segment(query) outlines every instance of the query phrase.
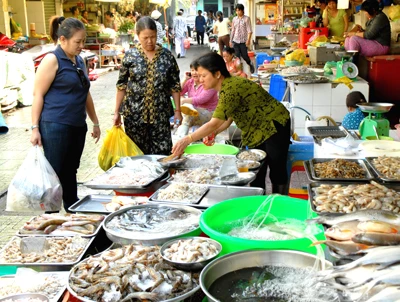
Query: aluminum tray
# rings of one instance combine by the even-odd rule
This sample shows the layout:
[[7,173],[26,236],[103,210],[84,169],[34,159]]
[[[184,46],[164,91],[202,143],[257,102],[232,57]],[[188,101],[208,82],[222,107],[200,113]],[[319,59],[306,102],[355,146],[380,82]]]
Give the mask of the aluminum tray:
[[325,178],[317,177],[315,173],[314,165],[318,163],[322,163],[331,161],[334,159],[330,158],[314,158],[310,160],[309,159],[308,164],[305,164],[305,168],[311,170],[306,173],[311,176],[310,180],[315,181],[351,181],[355,182],[360,181],[367,181],[371,180],[375,178],[371,172],[364,159],[344,159],[347,161],[352,162],[356,162],[364,171],[364,178]]
[[34,301],[46,302],[50,301],[48,297],[46,295],[33,293],[25,293],[21,294],[18,294],[10,295],[6,297],[0,299],[0,302],[17,301],[30,301],[31,299],[35,299]]
[[120,188],[113,190],[118,193],[129,194],[139,194],[152,193],[156,191],[165,184],[170,177],[170,175],[171,174],[167,173],[164,178],[157,180],[152,183],[148,186],[143,188],[139,188],[133,189],[135,188],[130,189],[126,189]]
[[377,158],[378,157],[366,157],[365,159],[369,166],[379,178],[381,180],[387,182],[400,183],[400,179],[389,178],[383,174],[377,169],[376,168],[373,163],[373,160]]
[[[110,195],[87,195],[74,204],[67,209],[72,212],[89,213],[108,214],[112,213],[105,208],[105,204],[110,203],[114,196]],[[147,198],[138,196],[126,196],[129,198],[134,199],[132,200],[139,199],[137,200]],[[140,203],[145,204],[146,202]]]
[[[310,77],[310,79],[298,80],[298,76],[292,75],[288,75],[290,76],[286,76],[282,79],[285,81],[290,82],[297,84],[315,84],[324,83],[328,83],[331,81],[326,77],[320,76],[316,76],[317,78]],[[312,75],[312,73],[304,73],[302,74],[298,74],[302,76],[305,75]]]
[[[347,186],[353,184],[359,184],[361,185],[366,183],[364,182],[355,182],[331,181],[329,181],[324,182],[313,182],[309,184],[308,185],[308,193],[310,206],[313,212],[317,213],[318,214],[323,214],[342,215],[346,213],[339,212],[335,213],[336,212],[321,212],[316,210],[316,206],[314,205],[312,201],[315,195],[314,191],[312,190],[314,187],[318,187],[322,185],[327,185],[325,184],[333,185],[338,184]],[[398,192],[400,192],[400,184],[396,184],[392,183],[394,184],[385,184],[385,187],[392,189]]]
[[237,159],[241,160],[245,160],[247,159],[242,159],[238,156],[244,152],[248,151],[256,154],[262,158],[256,161],[262,162],[260,161],[263,161],[266,157],[267,155],[265,151],[258,149],[249,149],[247,150],[241,150],[236,156]]
[[[95,179],[101,176],[98,176],[93,179],[89,181],[84,183],[85,186],[93,189],[108,190],[124,190],[135,189],[144,190],[157,180],[164,177],[168,173],[168,169],[163,168],[164,172],[157,177],[146,183],[142,185],[122,185],[100,184],[95,184],[91,183]],[[119,166],[123,166],[127,158],[135,160],[147,160],[153,162],[157,162],[157,158],[158,159],[163,157],[159,155],[144,155],[140,156],[121,158],[116,165],[112,167],[103,174],[102,175],[111,173],[113,169]]]
[[[205,168],[218,169],[221,167],[224,160],[230,158],[235,158],[235,155],[228,155],[208,154],[189,154],[185,156],[188,160],[181,166],[176,168],[176,170],[187,170],[199,168]],[[199,166],[193,166],[196,165],[192,162],[197,160],[197,161],[201,161],[201,162]],[[221,163],[219,166],[219,161],[221,161]]]
[[[53,299],[48,298],[50,302],[58,302],[64,293],[65,292],[68,281],[69,272],[68,272],[48,271],[50,272],[39,272],[40,275],[49,276],[55,275],[59,276],[59,279],[64,280],[64,285],[56,294]],[[4,283],[9,286],[15,277],[15,275],[6,275],[0,277],[0,286],[1,288]]]
[[189,206],[195,204],[199,204],[201,200],[210,188],[206,185],[194,184],[189,185],[194,187],[196,186],[201,187],[201,193],[199,197],[197,199],[190,202],[183,202],[164,200],[158,199],[158,195],[160,192],[160,191],[165,189],[169,187],[173,183],[169,183],[167,184],[166,184],[158,190],[151,196],[150,196],[149,200],[153,202],[160,202],[174,204],[187,205]]
[[[79,263],[82,258],[85,254],[92,243],[93,241],[96,237],[91,237],[93,238],[86,238],[89,239],[89,240],[87,245],[82,252],[77,258],[74,262],[64,263],[0,263],[0,266],[9,266],[24,267],[28,267],[37,270],[41,272],[56,271],[69,271],[75,264]],[[1,254],[11,243],[13,239],[14,240],[16,239],[21,237],[13,236],[10,240],[0,251]],[[52,236],[55,237],[61,237],[59,236]]]
[[310,135],[324,138],[327,137],[339,138],[340,137],[346,137],[346,133],[338,126],[313,126],[307,128],[310,134]]
[[[19,232],[23,229],[22,228],[20,229],[16,232],[16,236],[21,237],[64,237],[80,236],[84,238],[90,238],[96,236],[101,228],[101,221],[97,222],[99,223],[94,232],[95,233],[93,233],[89,235],[80,234],[75,232],[71,232],[65,231],[65,234],[51,234],[53,233],[47,234],[22,234]],[[29,221],[30,222],[34,220],[37,216],[33,216]]]

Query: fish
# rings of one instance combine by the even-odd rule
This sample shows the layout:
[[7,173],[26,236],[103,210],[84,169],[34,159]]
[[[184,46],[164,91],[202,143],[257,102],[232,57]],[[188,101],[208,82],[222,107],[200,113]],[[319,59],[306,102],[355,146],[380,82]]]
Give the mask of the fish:
[[359,222],[357,228],[362,231],[367,232],[391,233],[398,233],[398,227],[391,224],[380,221],[361,221],[363,222]]
[[357,225],[360,223],[356,220],[352,221],[348,221],[340,223],[329,228],[325,231],[325,235],[330,238],[335,240],[344,241],[351,240],[351,239],[358,231]]
[[60,225],[66,222],[68,220],[66,219],[60,219],[56,218],[58,219],[49,219],[42,222],[37,228],[37,230],[43,230],[47,227],[51,225]]
[[344,265],[334,267],[334,271],[345,271],[360,266],[360,265],[379,264],[379,268],[377,269],[382,269],[390,266],[396,263],[400,263],[400,256],[399,258],[400,251],[400,247],[396,246],[392,246],[388,247],[377,247],[369,249],[365,251],[366,255],[354,261]]
[[371,289],[380,284],[382,284],[400,286],[400,271],[398,270],[394,270],[375,278],[370,278],[370,281],[367,286],[365,290],[363,290],[362,295],[358,298],[359,302]]
[[392,212],[380,210],[361,210],[363,211],[358,211],[350,213],[343,215],[333,215],[325,214],[313,219],[306,220],[308,224],[313,224],[318,223],[332,226],[343,222],[355,220],[362,221],[367,221],[374,220],[379,221],[398,226],[400,226],[400,215]]
[[311,244],[311,246],[314,246],[320,244],[325,244],[336,252],[341,255],[347,255],[354,254],[362,250],[364,250],[372,247],[364,244],[359,244],[349,240],[347,241],[324,240],[322,241],[317,241]]
[[361,232],[363,233],[359,233],[355,234],[352,238],[352,242],[353,241],[357,243],[371,245],[381,246],[394,245],[399,245],[400,243],[400,234],[389,234],[373,232]]
[[365,301],[368,302],[383,302],[381,301],[390,302],[395,302],[400,300],[400,287],[390,286],[392,287],[387,287],[383,289],[378,293],[367,300]]

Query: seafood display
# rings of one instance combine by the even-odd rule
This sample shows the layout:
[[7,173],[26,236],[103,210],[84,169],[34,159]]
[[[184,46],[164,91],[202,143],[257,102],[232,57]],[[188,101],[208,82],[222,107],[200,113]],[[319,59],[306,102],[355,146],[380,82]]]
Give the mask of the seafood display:
[[[19,278],[0,278],[0,298],[2,298],[11,295],[26,293],[35,293],[42,294],[48,297],[52,300],[57,296],[60,295],[60,291],[64,291],[66,286],[67,280],[68,275],[57,273],[38,273],[34,271],[29,269],[31,272],[25,277]],[[25,282],[29,279],[29,282]]]
[[89,257],[72,268],[69,279],[69,287],[74,295],[95,301],[106,301],[111,302],[118,301],[122,302],[129,301],[161,301],[180,296],[183,300],[186,294],[194,293],[199,287],[199,275],[195,273],[178,270],[163,261],[161,256],[159,247],[155,246],[128,245],[121,248],[110,250],[94,256]]
[[312,73],[312,71],[307,68],[308,67],[303,65],[301,66],[293,66],[286,68],[282,69],[281,73],[282,75],[297,74],[305,74]]
[[48,300],[45,296],[41,297],[41,298],[37,296],[33,297],[27,297],[24,295],[26,297],[24,297],[21,295],[20,297],[16,296],[12,296],[3,300],[2,298],[1,302],[47,302]]
[[207,168],[196,168],[198,169],[178,171],[174,175],[174,180],[175,182],[186,183],[209,184],[217,184],[219,183],[218,179],[219,175],[218,170]]
[[364,169],[356,162],[342,159],[335,159],[325,162],[313,163],[313,166],[316,177],[321,178],[327,179],[344,178],[364,178],[366,173]]
[[146,204],[148,202],[148,198],[144,197],[135,197],[135,198],[124,196],[113,196],[111,200],[111,202],[103,204],[105,209],[110,212],[114,212],[120,209],[131,206],[136,205]]
[[105,227],[106,231],[111,231],[119,236],[124,236],[136,239],[150,239],[167,237],[179,235],[192,231],[198,228],[201,211],[195,210],[190,212],[184,207],[145,205],[146,206],[137,206],[120,213],[115,213],[115,216],[111,217],[109,221],[105,220]]
[[169,260],[176,262],[182,262],[187,263],[198,262],[206,260],[215,256],[220,252],[216,246],[209,240],[200,237],[198,238],[184,239],[178,240],[162,251],[162,255]]
[[13,237],[9,243],[4,247],[0,253],[0,263],[71,263],[76,261],[82,255],[90,240],[86,238],[84,238],[77,236],[72,237],[44,237],[45,243],[41,252],[36,252],[22,253],[21,248],[21,241],[31,238],[23,238]]
[[92,235],[95,233],[104,217],[103,215],[65,214],[60,214],[44,214],[37,216],[25,223],[23,227],[18,231],[18,235],[50,235],[54,236],[75,235]]
[[283,79],[294,83],[302,84],[321,83],[328,83],[329,81],[330,80],[326,77],[322,76],[317,76],[313,74],[309,74],[305,75],[298,75],[288,76]]
[[260,150],[252,149],[254,150],[248,150],[240,152],[237,156],[238,159],[243,160],[261,161],[262,160],[266,157],[266,155],[264,151]]
[[184,203],[198,203],[202,197],[207,192],[208,188],[207,186],[193,184],[181,183],[174,183],[166,184],[166,187],[159,189],[150,199],[153,201],[157,200],[158,201],[168,201]]
[[381,156],[371,160],[370,162],[377,171],[386,178],[393,180],[397,180],[400,181],[400,157],[395,157]]
[[348,213],[354,212],[359,210],[372,209],[378,210],[391,211],[395,213],[399,213],[400,197],[400,193],[388,188],[372,180],[370,184],[360,184],[340,185],[322,184],[316,187],[311,187],[311,192],[310,197],[317,212]]

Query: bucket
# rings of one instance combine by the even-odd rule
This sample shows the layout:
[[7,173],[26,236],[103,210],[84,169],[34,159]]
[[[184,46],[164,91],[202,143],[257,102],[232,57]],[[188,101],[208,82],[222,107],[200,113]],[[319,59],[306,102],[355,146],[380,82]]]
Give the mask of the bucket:
[[0,113],[0,134],[5,134],[7,133],[9,129],[5,122],[5,121],[2,115],[1,110]]
[[[227,235],[230,230],[229,223],[247,217],[255,212],[267,196],[252,196],[250,197],[243,197],[227,200],[219,203],[207,209],[202,215],[200,219],[200,226],[203,232],[213,239],[221,243],[222,247],[221,255],[239,251],[254,249],[263,249],[270,250],[274,249],[293,250],[297,250],[309,253],[316,254],[317,252],[316,247],[310,247],[310,239],[302,238],[291,240],[272,241],[262,240],[255,240],[238,238]],[[311,212],[308,201],[284,196],[278,196],[273,203],[270,213],[278,219],[291,218],[303,221],[308,218],[317,217],[316,213]],[[324,235],[322,226],[318,226],[321,232],[314,236],[319,240],[324,240]]]
[[194,144],[187,146],[184,152],[187,154],[209,154],[230,155],[235,155],[239,152],[239,148],[236,147],[231,145],[221,144],[215,144],[212,146],[207,146],[203,144]]

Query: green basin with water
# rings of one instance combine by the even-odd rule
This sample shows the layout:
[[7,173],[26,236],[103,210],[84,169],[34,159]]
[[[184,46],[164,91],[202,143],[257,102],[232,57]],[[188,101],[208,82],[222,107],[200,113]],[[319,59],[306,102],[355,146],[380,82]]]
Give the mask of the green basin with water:
[[[256,249],[279,250],[296,250],[314,254],[318,254],[316,247],[310,247],[311,240],[307,238],[302,238],[290,240],[283,240],[275,241],[244,239],[230,236],[226,234],[231,230],[230,223],[253,215],[259,207],[265,201],[266,196],[251,196],[249,197],[243,197],[227,200],[217,204],[209,208],[201,215],[200,222],[200,226],[203,232],[211,238],[220,242],[223,248],[220,255],[245,250]],[[308,201],[301,199],[293,198],[286,196],[279,196],[274,199],[270,213],[279,220],[288,219],[295,219],[303,221],[309,218],[317,217],[317,214],[311,211]],[[314,235],[319,240],[325,240],[322,226],[318,225],[319,233]],[[264,213],[269,208],[269,204],[264,208]]]
[[187,154],[209,154],[230,155],[235,155],[239,152],[239,148],[236,147],[231,145],[221,144],[215,144],[212,146],[207,146],[204,144],[193,144],[188,146],[187,146],[185,150],[183,151]]

